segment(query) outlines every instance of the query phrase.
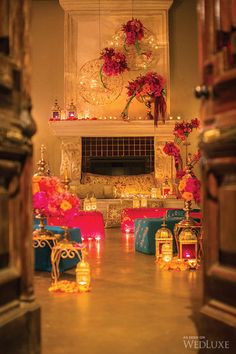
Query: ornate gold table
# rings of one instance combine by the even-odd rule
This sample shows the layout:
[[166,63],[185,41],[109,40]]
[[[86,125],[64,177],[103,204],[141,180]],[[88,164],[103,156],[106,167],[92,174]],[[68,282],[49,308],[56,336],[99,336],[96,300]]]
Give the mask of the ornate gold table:
[[32,237],[33,243],[33,247],[36,248],[43,248],[47,246],[52,250],[52,248],[56,245],[58,238],[58,236],[57,235],[51,236],[46,235],[36,236],[33,235],[33,239]]
[[51,259],[52,269],[51,274],[52,282],[55,283],[57,282],[60,276],[59,263],[61,258],[63,259],[68,258],[72,259],[76,257],[76,255],[81,262],[82,258],[83,260],[86,253],[86,245],[82,244],[75,243],[65,240],[56,243],[52,249],[51,255]]

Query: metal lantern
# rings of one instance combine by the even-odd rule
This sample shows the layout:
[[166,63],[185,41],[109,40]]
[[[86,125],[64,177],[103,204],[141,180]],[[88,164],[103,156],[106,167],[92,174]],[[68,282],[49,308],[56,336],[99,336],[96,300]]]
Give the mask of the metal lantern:
[[90,199],[90,202],[91,210],[95,211],[97,208],[97,200],[94,194]]
[[169,244],[169,245],[171,248],[171,252],[172,254],[173,236],[171,230],[166,227],[165,219],[164,219],[160,229],[158,229],[155,235],[156,247],[156,259],[159,260],[162,256],[162,248],[163,244]]
[[52,113],[50,114],[52,114],[51,118],[54,120],[60,120],[61,118],[61,109],[59,105],[58,106],[58,102],[56,98],[54,104],[54,106],[52,108]]
[[84,200],[83,205],[83,209],[86,211],[90,211],[91,209],[91,205],[90,198],[87,196]]
[[171,261],[172,259],[173,253],[172,244],[165,242],[167,243],[162,244],[161,251],[162,256],[162,260],[167,263]]
[[185,228],[181,232],[180,231],[178,243],[179,241],[179,258],[181,259],[186,260],[193,259],[191,260],[197,259],[197,252],[198,246],[197,237],[195,233],[193,228]]
[[85,292],[90,290],[91,276],[90,267],[88,262],[83,259],[77,264],[76,271],[76,282],[78,286],[80,292]]
[[67,119],[71,120],[76,119],[77,119],[77,109],[73,102],[73,100],[72,100],[70,105],[67,110]]
[[166,176],[164,181],[161,186],[161,194],[163,198],[165,198],[170,194],[172,193],[172,189],[173,189],[171,184],[170,183],[168,179],[168,176]]

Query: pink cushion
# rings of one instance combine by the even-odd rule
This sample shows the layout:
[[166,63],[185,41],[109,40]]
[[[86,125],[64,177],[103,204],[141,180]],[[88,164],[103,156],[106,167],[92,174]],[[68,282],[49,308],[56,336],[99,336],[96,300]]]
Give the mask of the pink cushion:
[[134,232],[134,220],[138,218],[160,218],[164,216],[165,216],[167,210],[171,209],[173,208],[135,208],[125,208],[127,209],[123,209],[121,216],[121,228],[122,232]]
[[[105,235],[104,229],[104,225],[103,216],[101,212],[95,211],[79,211],[78,214],[65,226],[72,227],[76,227],[80,228],[81,234],[83,240],[92,239],[104,239]],[[61,218],[55,217],[49,217],[48,220],[48,225],[58,225],[56,226],[62,225],[63,227],[63,221]]]

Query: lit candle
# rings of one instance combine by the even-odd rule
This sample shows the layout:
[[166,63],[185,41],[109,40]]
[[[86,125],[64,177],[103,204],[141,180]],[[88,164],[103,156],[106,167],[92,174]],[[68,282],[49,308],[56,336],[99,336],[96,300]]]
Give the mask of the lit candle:
[[64,180],[67,180],[68,178],[68,169],[69,168],[65,167],[64,174]]

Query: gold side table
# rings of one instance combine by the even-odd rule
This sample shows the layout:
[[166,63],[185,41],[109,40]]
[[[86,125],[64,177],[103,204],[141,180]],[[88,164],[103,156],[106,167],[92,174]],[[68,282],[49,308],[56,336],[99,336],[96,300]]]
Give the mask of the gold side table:
[[43,248],[47,246],[52,250],[52,248],[56,245],[58,237],[55,234],[54,236],[44,235],[39,236],[33,235],[33,239],[32,237],[33,243],[33,247],[36,248]]
[[203,249],[203,245],[202,226],[200,225],[191,225],[185,226],[184,224],[180,225],[177,223],[174,228],[174,235],[176,243],[178,253],[178,257],[180,256],[179,243],[179,236],[181,232],[185,229],[191,229],[195,234],[197,238],[198,244],[197,254],[197,258],[200,259],[202,258],[204,254]]
[[62,241],[57,243],[56,243],[52,249],[51,256],[51,260],[52,268],[51,275],[52,281],[53,283],[57,283],[58,279],[59,279],[60,275],[59,265],[60,259],[65,259],[67,258],[72,259],[76,257],[76,255],[81,262],[82,258],[83,260],[86,253],[86,246],[82,244],[82,245],[77,244],[79,243],[73,243],[69,241],[65,240]]

